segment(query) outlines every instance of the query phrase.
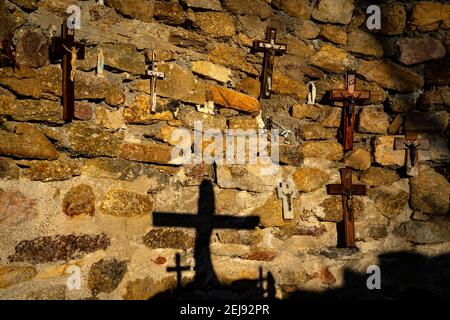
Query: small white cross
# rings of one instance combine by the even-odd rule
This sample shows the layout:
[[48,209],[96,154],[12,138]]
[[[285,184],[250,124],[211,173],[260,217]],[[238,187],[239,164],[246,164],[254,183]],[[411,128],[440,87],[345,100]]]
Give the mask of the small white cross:
[[283,218],[286,220],[290,220],[294,219],[294,201],[297,197],[297,191],[295,187],[295,184],[290,177],[289,179],[280,183],[277,189],[277,194],[278,198],[282,199],[283,209]]
[[316,88],[314,83],[313,82],[309,82],[308,85],[308,90],[310,87],[310,92],[308,94],[308,100],[307,104],[310,105],[314,105],[316,100]]
[[157,71],[157,67],[156,56],[155,51],[152,51],[152,54],[151,69],[150,69],[146,71],[146,75],[150,76],[150,87],[151,93],[150,91],[151,99],[151,112],[156,112],[156,82],[159,78],[161,80],[165,78],[165,74],[162,72]]
[[102,48],[100,48],[98,52],[97,59],[97,76],[103,78],[104,76],[103,72],[104,70],[104,53]]

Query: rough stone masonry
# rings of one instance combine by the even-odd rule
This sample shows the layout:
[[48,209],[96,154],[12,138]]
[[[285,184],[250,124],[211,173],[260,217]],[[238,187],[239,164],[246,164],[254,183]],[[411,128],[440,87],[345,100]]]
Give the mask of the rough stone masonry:
[[[198,212],[199,186],[205,178],[213,181],[216,215],[259,216],[261,222],[255,230],[214,230],[210,243],[211,258],[218,280],[225,284],[244,279],[258,279],[260,267],[274,276],[277,298],[286,298],[297,290],[322,291],[344,285],[345,269],[365,275],[368,266],[378,264],[380,254],[403,251],[431,257],[450,253],[449,179],[450,31],[450,5],[445,1],[376,1],[381,9],[381,30],[367,30],[367,2],[350,0],[198,0],[140,1],[106,0],[103,6],[92,0],[0,0],[0,41],[9,40],[16,46],[16,68],[5,53],[0,58],[0,299],[146,299],[176,287],[176,275],[166,271],[180,252],[182,265],[193,265],[194,232],[186,228],[153,228],[151,212]],[[259,129],[258,113],[266,123],[269,118],[293,134],[281,138],[279,175],[261,176],[261,165],[169,165],[174,144],[172,133],[180,127],[193,131],[195,120],[203,121],[203,129]],[[76,30],[76,41],[86,45],[86,59],[78,61],[75,79],[75,120],[66,124],[62,119],[61,66],[48,60],[51,37],[57,36],[69,5],[77,4],[81,9],[81,29]],[[355,198],[357,253],[336,249],[338,237],[336,225],[343,219],[341,198],[327,195],[325,184],[340,183],[339,168],[352,167],[355,182],[368,185],[368,196]],[[340,141],[341,107],[329,100],[330,89],[344,89],[346,71],[357,73],[356,90],[371,90],[371,99],[357,108],[354,151],[344,154]],[[275,27],[280,42],[287,44],[287,54],[275,58],[272,98],[259,100],[260,76],[263,54],[251,51],[253,41],[264,39],[267,27]],[[415,131],[430,142],[430,150],[420,151],[420,174],[410,179],[404,175],[405,151],[393,149],[395,137],[404,137],[406,131]],[[294,220],[283,220],[282,202],[275,191],[281,179],[291,176],[299,193],[294,202]],[[157,83],[157,113],[149,113],[150,79],[145,77],[154,49],[159,69],[166,77]],[[81,268],[81,288],[71,290],[66,284],[73,266]],[[317,104],[307,104],[308,83],[313,81],[317,89]],[[104,78],[96,75],[98,50],[104,53]],[[204,112],[203,106],[213,100],[214,112]],[[194,272],[185,272],[183,282],[193,280]]]

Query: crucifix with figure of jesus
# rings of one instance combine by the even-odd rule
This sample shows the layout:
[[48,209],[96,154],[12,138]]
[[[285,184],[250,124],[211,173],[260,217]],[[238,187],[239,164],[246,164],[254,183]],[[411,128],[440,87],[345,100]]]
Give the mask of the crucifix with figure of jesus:
[[345,152],[353,150],[354,131],[356,116],[355,110],[355,106],[356,102],[360,101],[369,100],[371,94],[369,90],[355,90],[356,79],[356,75],[352,73],[348,73],[346,76],[346,89],[335,89],[331,90],[330,97],[331,101],[343,101],[343,123],[342,127],[343,135],[343,140],[342,144]]
[[405,172],[407,176],[413,177],[419,175],[419,150],[429,150],[430,146],[428,139],[418,139],[418,133],[411,131],[407,133],[405,138],[395,138],[394,147],[395,150],[406,150],[405,163]]
[[75,80],[76,64],[77,60],[83,60],[85,57],[85,46],[75,42],[75,31],[68,28],[67,24],[67,20],[64,20],[61,29],[61,37],[53,37],[50,49],[50,52],[52,59],[57,59],[62,58],[62,97],[64,110],[63,115],[63,120],[69,122],[74,119],[75,109],[74,105],[75,97],[75,86],[74,82]]
[[360,184],[352,184],[352,172],[350,168],[345,168],[340,170],[341,178],[341,184],[333,184],[327,185],[327,195],[339,195],[342,197],[343,215],[343,225],[345,242],[345,246],[348,248],[355,247],[355,236],[354,213],[353,196],[362,196],[366,195],[367,191],[367,186]]
[[255,40],[253,43],[253,50],[257,52],[264,52],[263,67],[261,77],[261,97],[266,99],[271,97],[273,86],[273,76],[274,60],[275,56],[280,55],[287,53],[287,45],[280,43],[276,43],[276,29],[269,27],[267,30],[266,40]]

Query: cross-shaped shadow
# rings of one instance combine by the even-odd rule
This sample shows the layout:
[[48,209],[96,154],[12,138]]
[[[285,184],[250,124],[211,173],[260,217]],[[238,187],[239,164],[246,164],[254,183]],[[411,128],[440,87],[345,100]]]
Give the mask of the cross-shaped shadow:
[[259,216],[242,217],[222,216],[215,216],[215,200],[213,188],[211,181],[204,180],[200,186],[200,195],[198,203],[198,215],[187,214],[165,213],[157,212],[153,213],[153,225],[161,227],[176,227],[195,228],[196,232],[196,237],[194,250],[195,268],[195,276],[194,281],[204,287],[212,286],[218,284],[217,277],[214,271],[211,259],[210,246],[210,240],[213,229],[219,228],[224,229],[254,229],[259,223]]
[[[200,289],[204,291],[220,288],[225,288],[219,282],[212,263],[210,248],[210,239],[214,229],[253,229],[258,225],[260,220],[259,216],[238,217],[222,215],[221,216],[215,215],[215,199],[212,182],[208,180],[204,180],[200,186],[200,195],[198,203],[198,214],[191,214],[169,213],[157,212],[153,213],[153,225],[159,227],[174,227],[195,228],[196,232],[196,237],[194,251],[195,266],[194,268],[195,274],[193,282],[189,284],[189,290],[193,290]],[[267,280],[267,290],[268,294],[274,296],[275,289],[275,284],[273,276],[269,273],[266,280],[262,278],[262,269],[260,269],[260,280],[241,281],[240,286],[248,286],[250,281],[254,291],[263,290],[263,283]],[[171,267],[168,272],[177,272],[177,291],[182,290],[181,279],[181,272],[189,269],[181,266],[180,255],[176,255],[176,267]]]

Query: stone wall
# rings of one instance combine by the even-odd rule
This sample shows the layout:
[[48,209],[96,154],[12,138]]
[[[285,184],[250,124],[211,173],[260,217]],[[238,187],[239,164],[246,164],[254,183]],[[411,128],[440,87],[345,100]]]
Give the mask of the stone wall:
[[[16,43],[18,68],[13,69],[5,55],[0,60],[0,274],[0,297],[32,299],[146,299],[176,286],[175,275],[165,270],[174,264],[175,253],[180,252],[182,265],[194,265],[195,232],[191,229],[175,228],[163,229],[152,226],[152,212],[197,213],[200,183],[205,179],[214,181],[215,215],[260,216],[260,225],[254,230],[214,230],[210,241],[211,258],[219,281],[225,284],[244,279],[258,279],[260,267],[274,275],[277,297],[282,298],[299,289],[320,291],[342,286],[347,269],[364,275],[368,266],[379,263],[379,254],[402,251],[433,256],[450,252],[448,115],[450,100],[450,62],[446,53],[450,47],[450,5],[444,1],[379,1],[382,12],[382,30],[366,30],[366,2],[349,0],[208,0],[140,1],[106,0],[103,7],[92,1],[44,0],[0,0],[0,40],[10,38]],[[265,122],[269,118],[294,134],[281,138],[280,155],[281,169],[277,175],[261,176],[261,165],[170,165],[174,141],[171,134],[180,126],[193,131],[194,120],[203,120],[203,127],[221,130],[259,128],[259,111]],[[58,62],[49,62],[50,36],[58,35],[67,7],[75,3],[81,7],[81,29],[76,32],[76,40],[86,45],[86,59],[77,63],[74,122],[62,121],[61,90],[61,68]],[[357,253],[336,248],[342,212],[340,197],[327,195],[325,184],[340,183],[339,168],[346,166],[354,170],[354,180],[369,186],[367,197],[355,197]],[[357,71],[357,89],[371,90],[371,99],[358,107],[354,151],[344,154],[339,138],[342,108],[329,102],[328,90],[344,87],[344,73],[349,70]],[[276,58],[272,98],[259,100],[262,54],[251,52],[252,40],[264,39],[267,26],[277,27],[279,41],[288,44],[287,54]],[[418,177],[408,178],[403,174],[405,152],[393,150],[393,140],[407,130],[415,130],[430,141],[430,150],[421,152],[421,171]],[[280,179],[292,176],[300,193],[295,202],[295,220],[282,220],[282,204],[275,189]],[[149,113],[149,80],[144,77],[152,49],[156,51],[160,69],[167,77],[158,82],[158,113]],[[72,291],[65,285],[74,265],[81,269],[81,289]],[[97,54],[100,47],[105,53],[105,77],[96,77]],[[317,86],[317,104],[305,104],[310,80]],[[202,109],[207,100],[216,102],[213,115]],[[184,273],[186,283],[193,278],[193,271]]]

